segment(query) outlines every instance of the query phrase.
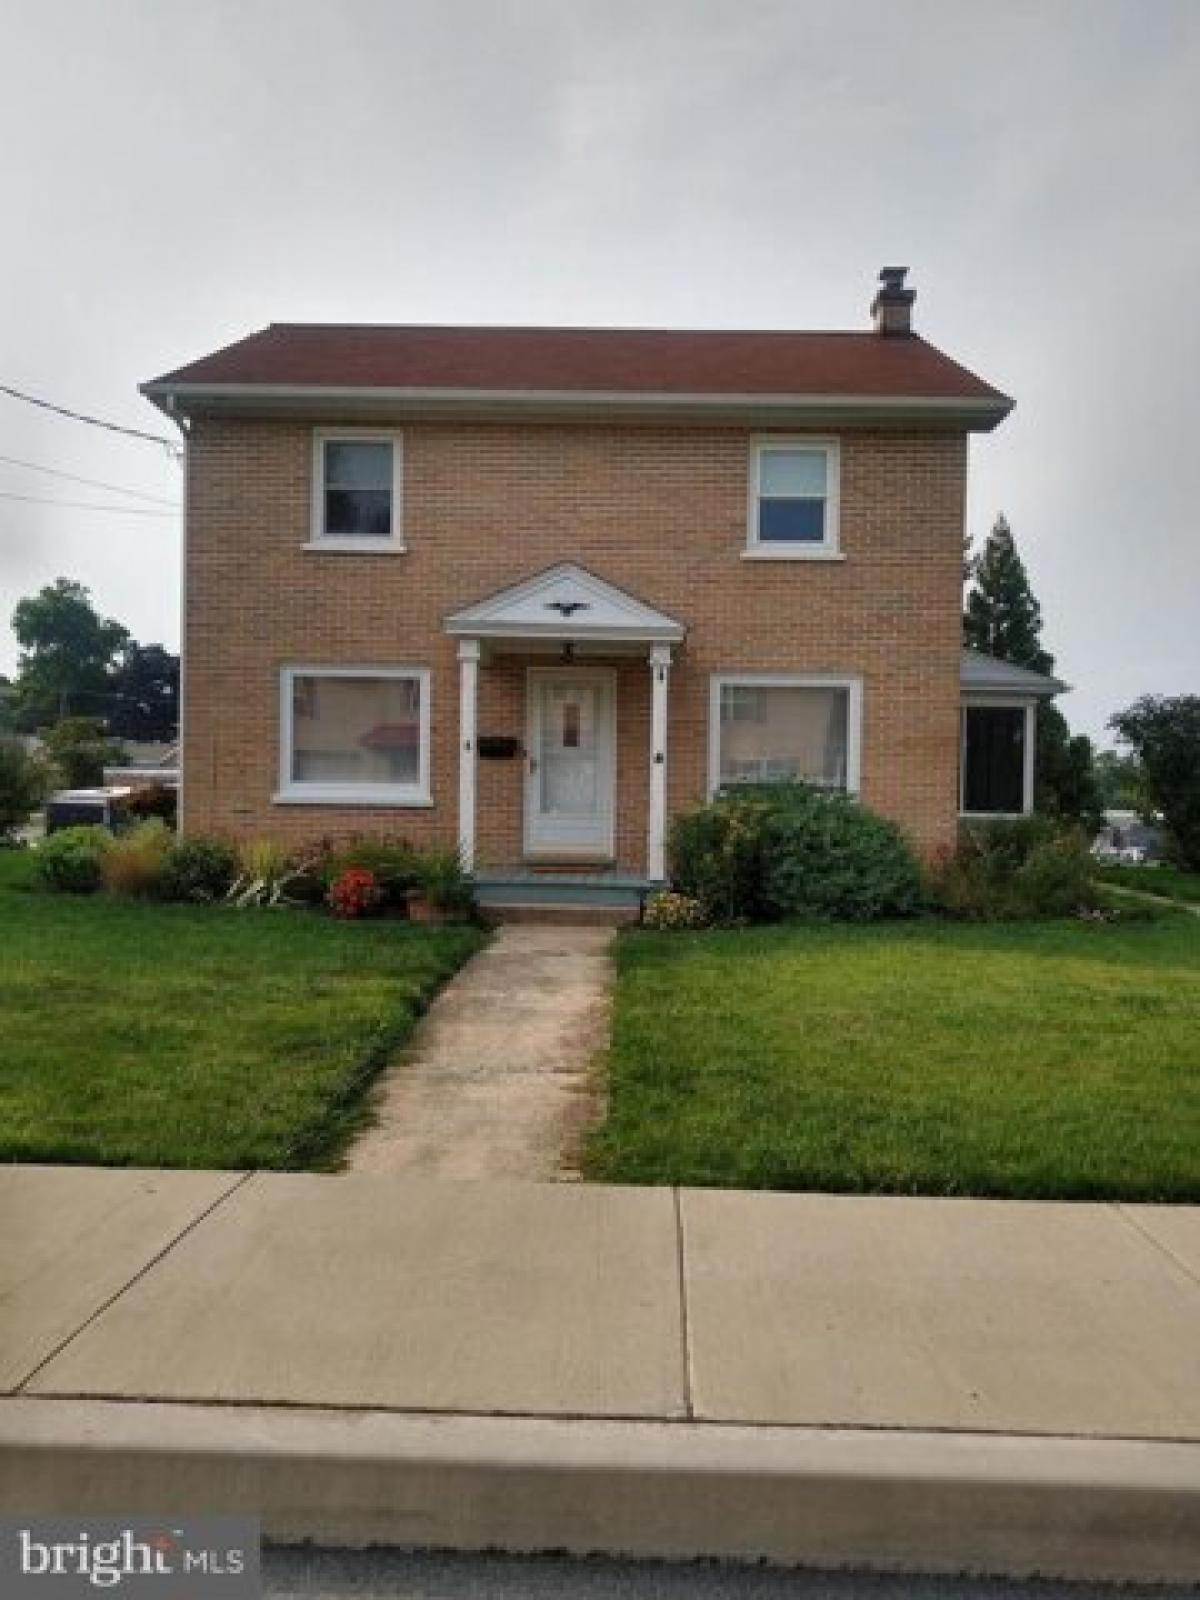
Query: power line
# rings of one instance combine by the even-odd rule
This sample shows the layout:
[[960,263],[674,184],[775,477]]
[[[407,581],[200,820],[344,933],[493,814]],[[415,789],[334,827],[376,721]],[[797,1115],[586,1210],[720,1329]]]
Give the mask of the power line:
[[19,390],[9,385],[0,383],[0,392],[18,400],[80,422],[120,434],[158,444],[172,450],[179,449],[178,442],[167,437],[128,427],[70,409],[44,400]]
[[0,490],[0,499],[29,503],[122,514],[129,516],[170,517],[179,514],[179,508],[158,510],[147,507],[131,507],[74,501],[27,495]]
[[177,504],[161,496],[150,494],[143,491],[81,476],[59,469],[0,454],[0,462],[53,476],[81,484],[123,494],[163,506],[173,507]]

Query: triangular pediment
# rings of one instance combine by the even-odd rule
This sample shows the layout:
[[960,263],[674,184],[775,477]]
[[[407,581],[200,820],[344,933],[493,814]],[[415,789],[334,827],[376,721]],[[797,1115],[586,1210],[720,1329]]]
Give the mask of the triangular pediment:
[[562,563],[494,594],[446,618],[447,633],[457,636],[576,640],[634,640],[675,642],[683,639],[684,626],[674,618],[643,603],[634,596],[573,563]]

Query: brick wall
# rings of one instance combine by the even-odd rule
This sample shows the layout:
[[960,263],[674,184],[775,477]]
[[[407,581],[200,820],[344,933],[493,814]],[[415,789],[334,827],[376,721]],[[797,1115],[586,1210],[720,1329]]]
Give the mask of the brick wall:
[[[690,806],[706,792],[709,674],[720,671],[855,673],[864,679],[862,799],[901,824],[924,850],[950,842],[956,829],[961,563],[966,444],[962,435],[934,432],[847,432],[842,435],[841,562],[743,562],[750,432],[733,427],[417,424],[403,427],[405,554],[309,552],[311,426],[270,420],[197,419],[189,440],[184,739],[184,824],[188,831],[295,840],[373,832],[452,841],[457,833],[457,665],[455,644],[441,631],[444,615],[559,561],[574,560],[684,622],[689,630],[670,677],[668,809]],[[432,809],[319,808],[272,803],[278,780],[278,669],[298,664],[427,665],[432,669]],[[629,659],[613,662],[618,671],[618,854],[624,866],[644,867],[648,778],[649,666]],[[522,764],[483,761],[479,781],[479,852],[489,862],[514,863],[521,854]],[[480,732],[524,736],[524,665],[513,656],[485,663],[480,675]]]

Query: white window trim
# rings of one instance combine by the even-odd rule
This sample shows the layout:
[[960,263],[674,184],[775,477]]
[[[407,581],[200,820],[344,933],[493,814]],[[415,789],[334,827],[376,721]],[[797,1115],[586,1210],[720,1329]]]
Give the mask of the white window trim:
[[[337,806],[406,807],[430,807],[433,803],[430,785],[431,671],[425,666],[335,666],[316,664],[284,666],[279,675],[279,787],[273,798],[274,803]],[[415,784],[398,784],[296,781],[292,776],[294,680],[306,676],[330,678],[418,679],[421,690],[421,705],[418,780]]]
[[720,790],[721,693],[724,686],[815,688],[835,688],[848,690],[846,743],[846,794],[856,797],[860,791],[863,724],[863,681],[860,676],[839,674],[764,674],[747,672],[712,674],[710,680],[708,790],[710,799]]
[[[961,821],[1013,820],[1030,814],[1034,811],[1036,719],[1037,701],[1026,697],[1012,697],[987,694],[964,694],[960,701],[960,726],[958,812]],[[986,708],[1023,710],[1025,714],[1023,750],[1022,794],[1023,808],[1020,812],[967,811],[964,807],[966,771],[967,709]]]
[[[751,442],[747,489],[747,542],[741,558],[753,560],[787,560],[838,561],[846,559],[840,548],[840,474],[841,458],[840,441],[836,438],[805,435],[773,435],[756,436]],[[825,536],[820,544],[810,542],[760,541],[758,534],[758,514],[763,453],[773,449],[803,449],[824,451],[827,461]]]
[[[403,434],[397,430],[345,426],[315,428],[312,434],[309,538],[303,548],[310,551],[383,554],[402,553],[406,548],[403,536]],[[325,485],[324,480],[325,442],[338,441],[384,442],[392,445],[392,532],[387,538],[357,535],[349,536],[327,535],[324,530]]]

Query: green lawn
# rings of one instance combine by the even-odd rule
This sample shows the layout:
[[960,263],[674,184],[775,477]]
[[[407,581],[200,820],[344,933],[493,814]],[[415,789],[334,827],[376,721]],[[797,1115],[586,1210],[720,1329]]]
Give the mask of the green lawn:
[[1184,871],[1170,866],[1157,864],[1111,863],[1098,868],[1097,875],[1102,882],[1191,903],[1200,903],[1200,873]]
[[1200,918],[1173,912],[1100,925],[1075,923],[976,926],[931,922],[864,927],[796,927],[698,934],[631,933],[620,941],[608,1117],[589,1147],[590,1175],[614,1181],[844,1191],[1200,1201]]
[[369,1078],[408,1033],[431,993],[482,941],[475,929],[427,929],[394,922],[339,923],[312,913],[155,905],[22,891],[29,874],[29,853],[0,850],[0,1156],[2,1160],[194,1167],[310,1167],[330,1164],[358,1122]]

